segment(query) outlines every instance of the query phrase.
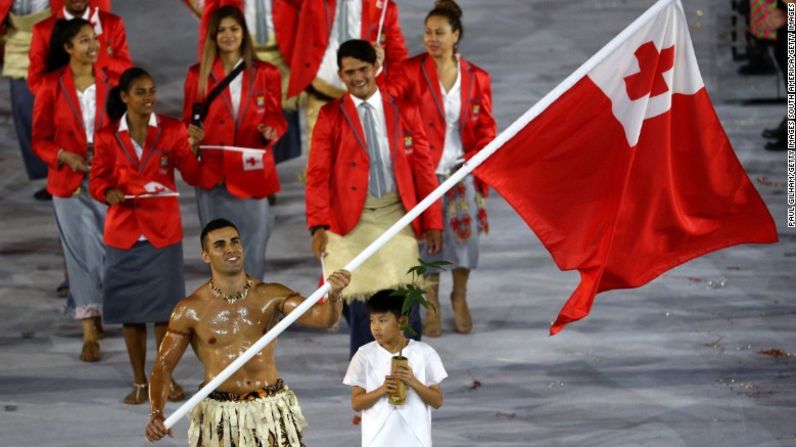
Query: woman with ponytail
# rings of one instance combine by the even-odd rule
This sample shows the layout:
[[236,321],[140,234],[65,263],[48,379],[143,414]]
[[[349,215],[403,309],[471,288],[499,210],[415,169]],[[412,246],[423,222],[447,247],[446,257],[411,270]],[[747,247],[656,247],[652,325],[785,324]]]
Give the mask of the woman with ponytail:
[[[202,150],[201,155],[206,164],[223,179],[223,183],[208,189],[196,189],[196,198],[201,227],[218,218],[227,218],[238,226],[246,254],[244,262],[246,273],[262,281],[265,271],[265,254],[274,219],[269,198],[279,191],[280,185],[273,154],[273,147],[288,128],[281,106],[281,77],[276,67],[256,59],[251,38],[242,11],[236,6],[221,6],[212,13],[205,38],[201,62],[190,68],[185,83],[183,118],[191,134],[204,145],[219,146],[211,150]],[[225,145],[250,148],[246,153],[218,150]]]
[[[167,331],[170,314],[177,302],[186,296],[183,273],[182,229],[174,173],[175,168],[179,170],[184,180],[191,185],[209,187],[219,181],[198,160],[184,125],[180,121],[155,114],[156,88],[152,77],[141,68],[133,67],[122,73],[118,86],[109,94],[108,115],[113,121],[96,133],[94,162],[90,174],[90,192],[95,199],[109,206],[104,228],[104,241],[107,248],[103,281],[103,301],[105,322],[123,324],[123,333],[134,376],[133,391],[122,400],[127,404],[141,404],[147,401],[148,395],[145,367],[146,355],[146,323],[154,323],[155,342],[158,347]],[[185,398],[182,388],[173,381],[168,399],[176,401]]]
[[[424,44],[427,51],[405,61],[388,77],[386,89],[395,95],[417,102],[423,119],[431,153],[437,164],[436,172],[441,182],[458,169],[465,160],[484,147],[496,136],[496,124],[493,117],[490,76],[486,71],[460,56],[458,46],[463,35],[462,10],[453,0],[439,0],[425,18]],[[466,287],[470,271],[477,267],[479,234],[489,231],[484,201],[488,187],[470,174],[443,197],[443,208],[445,223],[442,251],[433,257],[421,250],[427,261],[447,260],[455,264],[452,272],[453,286],[451,301],[454,313],[454,329],[460,333],[469,333],[473,326],[466,298]],[[435,337],[441,335],[440,308],[438,295],[439,272],[427,276],[427,297],[433,305],[428,308],[423,331],[424,335]]]
[[88,195],[88,173],[91,168],[95,130],[106,124],[105,101],[111,82],[108,72],[96,65],[100,46],[92,24],[82,19],[65,20],[61,19],[54,27],[46,64],[47,70],[34,102],[32,144],[34,152],[49,165],[47,189],[52,196],[56,222],[65,259],[66,269],[71,282],[67,304],[67,311],[82,322],[83,342],[80,359],[86,362],[100,361],[99,339],[102,335],[102,260],[106,250],[100,238],[106,211]]

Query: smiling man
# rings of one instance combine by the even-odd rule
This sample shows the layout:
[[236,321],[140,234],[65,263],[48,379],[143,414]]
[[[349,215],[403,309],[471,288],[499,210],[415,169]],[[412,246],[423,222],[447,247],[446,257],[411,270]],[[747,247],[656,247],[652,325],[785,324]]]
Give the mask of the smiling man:
[[[322,108],[313,134],[307,174],[306,199],[307,223],[312,235],[312,251],[318,259],[327,255],[325,265],[329,271],[343,267],[438,186],[437,179],[419,113],[413,104],[403,103],[381,91],[374,80],[379,68],[376,51],[369,42],[362,40],[348,40],[341,45],[337,53],[338,75],[349,91],[343,97],[327,104]],[[424,237],[430,254],[438,253],[441,247],[442,211],[439,201],[413,222],[412,228],[405,228],[357,270],[344,294],[348,307],[346,318],[351,329],[350,350],[352,356],[360,346],[373,340],[364,301],[378,291],[410,284],[413,278],[406,273],[419,259],[416,237]],[[415,311],[409,322],[417,332],[421,331],[419,316]]]
[[[146,433],[147,440],[155,441],[173,433],[164,426],[163,409],[168,395],[172,372],[190,343],[204,367],[204,383],[210,381],[269,330],[284,316],[296,309],[304,300],[299,294],[280,284],[262,283],[248,276],[243,268],[244,254],[243,245],[237,228],[228,220],[219,219],[208,222],[201,234],[202,258],[211,268],[211,280],[178,304],[173,312],[154,367],[150,383],[150,401],[152,411]],[[192,447],[228,445],[240,447],[271,446],[301,447],[301,431],[306,424],[296,397],[279,376],[276,366],[273,341],[199,404],[190,415],[189,442]],[[332,286],[329,300],[314,306],[297,320],[300,325],[327,329],[336,323],[341,312],[339,295],[349,282],[350,274],[340,269],[327,278]]]

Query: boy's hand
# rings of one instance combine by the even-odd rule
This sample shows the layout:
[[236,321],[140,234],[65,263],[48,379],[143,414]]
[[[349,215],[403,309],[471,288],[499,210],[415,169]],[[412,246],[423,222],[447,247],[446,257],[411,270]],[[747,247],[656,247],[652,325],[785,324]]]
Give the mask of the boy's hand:
[[420,382],[416,378],[413,373],[412,369],[407,365],[401,363],[393,373],[391,377],[395,379],[401,380],[407,385],[414,389]]
[[385,376],[385,381],[383,385],[385,391],[387,395],[393,395],[398,392],[398,388],[397,379],[390,375]]

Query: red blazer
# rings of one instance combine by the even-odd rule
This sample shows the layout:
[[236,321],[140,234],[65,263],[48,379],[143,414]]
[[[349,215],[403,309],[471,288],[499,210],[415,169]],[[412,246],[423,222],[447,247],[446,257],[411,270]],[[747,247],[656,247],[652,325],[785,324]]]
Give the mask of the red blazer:
[[[132,66],[132,61],[129,53],[123,21],[120,17],[100,10],[99,17],[103,32],[98,38],[100,45],[100,51],[97,64],[107,69],[114,76],[118,78],[126,69]],[[45,72],[46,57],[49,50],[50,40],[56,21],[64,16],[61,8],[52,16],[34,25],[32,35],[31,46],[29,55],[30,61],[27,80],[30,90],[35,94],[40,86]]]
[[[292,51],[290,62],[291,73],[287,96],[292,97],[305,90],[315,78],[327,47],[333,24],[336,0],[304,0],[301,6],[293,47],[301,51]],[[393,0],[389,0],[382,32],[382,44],[385,49],[385,69],[407,58],[408,54],[398,18],[398,4]],[[378,32],[381,11],[380,7],[384,0],[363,0],[362,10],[361,39],[375,42]]]
[[[357,225],[368,193],[369,155],[364,134],[357,111],[350,95],[346,94],[342,98],[328,103],[322,107],[312,136],[312,150],[309,156],[305,200],[308,227],[327,226],[335,233],[345,235]],[[438,186],[433,163],[428,151],[427,141],[419,114],[413,105],[400,102],[382,91],[386,124],[396,186],[405,210],[410,210]],[[441,202],[437,200],[421,217],[413,222],[414,233],[419,237],[424,231],[434,229],[443,230]]]
[[[276,37],[277,45],[281,54],[286,61],[290,61],[290,56],[292,53],[296,27],[298,19],[298,5],[292,4],[298,0],[272,0],[272,14]],[[202,11],[200,24],[199,37],[198,55],[201,60],[205,38],[211,15],[216,8],[229,5],[237,6],[242,12],[244,9],[243,0],[207,0]],[[255,30],[249,30],[251,34]]]
[[[441,88],[433,58],[425,52],[406,60],[390,73],[385,85],[392,94],[415,102],[420,110],[429,142],[430,152],[436,168],[441,158],[444,147],[446,128],[444,104]],[[460,57],[461,86],[460,134],[466,158],[470,158],[496,137],[496,125],[492,111],[491,83],[489,74],[479,67]],[[487,194],[489,186],[478,180],[476,184],[483,195]]]
[[[153,180],[176,192],[174,168],[179,169],[184,180],[191,185],[210,187],[218,181],[191,152],[186,129],[180,121],[157,115],[158,127],[149,127],[141,160],[136,156],[128,131],[119,131],[119,121],[113,122],[99,130],[95,137],[95,153],[90,175],[89,188],[91,194],[96,200],[105,203],[105,195],[108,189],[117,188],[126,194],[140,194],[141,186]],[[179,205],[177,197],[128,199],[118,205],[109,207],[104,226],[104,242],[109,246],[121,249],[130,249],[143,234],[153,246],[159,249],[182,241],[182,231]]]
[[[225,154],[219,151],[202,151],[202,157],[210,169],[224,179],[228,191],[233,195],[240,198],[263,198],[279,191],[280,186],[273,155],[273,146],[287,129],[287,123],[281,108],[281,80],[279,70],[266,62],[255,61],[252,67],[243,71],[241,98],[237,118],[234,118],[230,92],[228,87],[213,102],[204,121],[205,137],[201,144],[210,145],[230,145],[251,148],[262,148],[266,151],[263,157],[263,169],[244,171],[240,155],[223,157]],[[189,68],[184,87],[184,98],[183,119],[186,124],[190,124],[192,104],[199,101],[197,92],[198,86],[199,63]],[[221,60],[217,59],[208,80],[208,94],[225,76]],[[257,128],[262,123],[277,130],[278,138],[265,145],[261,135]]]
[[[87,154],[87,142],[82,114],[71,70],[68,66],[48,74],[44,77],[39,91],[35,96],[33,112],[32,147],[37,156],[49,165],[47,188],[52,195],[59,197],[70,197],[79,187],[84,178],[84,174],[73,172],[69,167],[58,162],[57,155],[60,149],[79,154],[85,158]],[[95,68],[96,102],[96,110],[94,127],[95,133],[108,122],[105,107],[108,92],[114,82],[104,68]]]
[[[91,0],[88,2],[91,7],[98,7],[102,10],[107,12],[111,12],[111,0]],[[61,11],[64,6],[64,0],[50,0],[50,6],[53,12]]]

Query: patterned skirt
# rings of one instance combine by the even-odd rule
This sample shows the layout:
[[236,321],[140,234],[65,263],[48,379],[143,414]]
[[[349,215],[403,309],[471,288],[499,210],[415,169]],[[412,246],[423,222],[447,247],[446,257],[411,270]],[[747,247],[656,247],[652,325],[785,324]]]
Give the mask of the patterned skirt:
[[190,447],[304,447],[301,439],[303,430],[307,425],[295,395],[280,378],[276,384],[242,395],[218,391],[214,391],[199,403],[190,413],[189,442]]
[[[468,175],[444,195],[442,199],[444,224],[443,241],[442,251],[435,255],[429,255],[421,242],[421,254],[424,261],[434,261],[445,260],[451,262],[454,266],[447,266],[447,270],[457,267],[471,269],[476,268],[478,264],[479,250],[479,239],[481,233],[488,233],[489,228],[485,206],[485,200],[475,187],[473,175]],[[438,175],[441,184],[447,177]]]

